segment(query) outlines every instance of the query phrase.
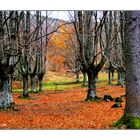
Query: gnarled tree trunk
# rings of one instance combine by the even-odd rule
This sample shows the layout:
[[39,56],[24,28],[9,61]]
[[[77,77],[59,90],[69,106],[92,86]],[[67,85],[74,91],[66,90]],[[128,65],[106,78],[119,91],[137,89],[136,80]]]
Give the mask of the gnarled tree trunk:
[[90,71],[87,73],[88,77],[88,92],[86,100],[91,100],[95,98],[96,94],[96,79],[95,81],[96,77],[93,71]]
[[8,73],[8,67],[7,67],[0,65],[0,108],[2,109],[6,108],[10,108],[13,102],[12,91],[12,75]]

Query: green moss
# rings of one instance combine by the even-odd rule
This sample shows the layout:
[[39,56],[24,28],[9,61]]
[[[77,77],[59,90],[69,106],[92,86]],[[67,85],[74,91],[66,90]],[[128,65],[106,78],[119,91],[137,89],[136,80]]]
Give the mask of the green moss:
[[126,113],[124,113],[124,114],[121,118],[121,119],[113,123],[113,126],[119,128],[123,127],[122,126],[125,122],[126,117]]
[[126,127],[129,128],[140,129],[140,118],[136,117],[132,116],[134,117],[129,118],[126,122]]
[[52,82],[44,83],[44,89],[51,90],[53,90],[57,91],[62,90],[62,91],[71,89],[76,88],[82,87],[83,82],[76,83],[75,81],[64,81],[62,82]]
[[127,127],[125,128],[132,129],[140,129],[140,118],[135,116],[128,113],[124,113],[124,114],[120,120],[114,123],[113,124],[114,127],[120,128],[124,125]]

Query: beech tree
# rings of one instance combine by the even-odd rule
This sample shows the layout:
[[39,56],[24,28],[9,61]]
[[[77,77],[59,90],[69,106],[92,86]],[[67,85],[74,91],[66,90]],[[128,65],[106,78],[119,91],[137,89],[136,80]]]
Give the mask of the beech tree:
[[23,47],[20,61],[20,68],[23,79],[23,95],[24,97],[28,97],[29,96],[28,93],[28,75],[29,59],[29,50],[30,44],[28,44],[28,40],[30,35],[30,11],[27,11],[25,15],[25,12],[23,12],[23,16],[24,15],[22,19],[23,37],[22,35],[21,42],[21,43]]
[[125,124],[127,128],[140,128],[140,77],[139,79],[140,73],[140,31],[140,11],[125,11],[124,14],[125,21],[124,23],[124,27],[123,32],[124,30],[124,36],[123,53],[125,57],[124,62],[125,62],[126,72],[126,105],[125,112],[122,118],[114,125],[119,126],[120,126],[123,124]]
[[[74,16],[75,22],[74,20],[74,25],[77,38],[79,45],[79,51],[81,63],[82,66],[86,72],[88,76],[88,92],[86,100],[94,100],[96,97],[96,82],[95,80],[99,72],[105,64],[106,60],[104,56],[101,52],[96,54],[95,52],[95,48],[98,43],[96,42],[98,37],[99,37],[100,45],[100,49],[103,50],[102,38],[102,29],[106,18],[107,12],[103,12],[103,15],[101,21],[100,19],[100,24],[94,24],[93,15],[93,11],[75,11]],[[99,62],[95,66],[95,62],[99,54],[101,54],[101,58]],[[105,50],[104,51],[105,53]]]
[[[51,24],[47,26],[46,22],[45,32],[43,26],[40,26],[44,23],[42,22],[44,21],[48,22],[46,16],[43,21],[42,19],[41,13],[40,15],[39,26],[33,28],[34,24],[32,24],[31,19],[32,15],[30,11],[0,11],[0,108],[8,108],[13,106],[12,87],[12,80],[14,69],[17,65],[17,67],[23,78],[23,95],[24,97],[28,97],[28,79],[29,75],[31,72],[30,67],[32,67],[30,63],[33,57],[33,53],[31,53],[32,49],[31,49],[34,44],[33,42],[38,41],[41,45],[36,47],[38,47],[38,51],[41,55],[40,54],[38,59],[37,57],[38,70],[36,74],[39,78],[40,84],[40,92],[42,89],[43,82],[42,80],[43,74],[44,76],[46,57],[46,46],[48,42],[47,37],[55,32],[56,32],[59,27],[59,26],[49,32],[47,32],[48,28],[53,22],[51,22]],[[36,31],[39,31],[39,36],[35,37],[36,33]],[[35,52],[35,56],[37,56],[37,51],[32,51]],[[42,39],[45,38],[44,40]]]
[[53,24],[54,20],[51,20],[49,24],[48,25],[47,11],[45,16],[42,15],[41,11],[36,11],[34,15],[31,11],[24,12],[23,10],[24,15],[22,19],[22,22],[21,31],[19,35],[21,36],[20,41],[23,47],[23,48],[19,65],[18,64],[18,69],[23,77],[23,97],[28,97],[28,91],[29,75],[30,77],[31,92],[36,92],[37,90],[37,80],[38,78],[39,87],[39,91],[42,91],[43,89],[43,77],[45,73],[46,69],[46,56],[48,41],[48,36],[56,32],[59,27],[59,25],[48,32],[49,26],[53,26],[50,24]]
[[117,79],[117,85],[119,85],[123,86],[124,84],[124,64],[123,60],[122,47],[123,47],[121,42],[123,42],[120,29],[120,25],[119,16],[120,16],[118,11],[114,11],[114,18],[113,22],[114,26],[114,34],[118,32],[118,33],[115,37],[113,41],[114,53],[113,59],[115,70],[116,68],[118,78]]
[[[47,45],[48,41],[48,38],[47,35],[45,39],[41,38],[37,47],[37,54],[38,52],[37,61],[37,75],[39,83],[39,91],[43,91],[43,79],[46,69],[46,54],[47,56],[46,52],[48,44]],[[40,11],[39,16],[40,29],[39,32],[40,36],[44,35],[43,34],[43,24],[40,23],[44,22],[42,20],[42,16]],[[45,25],[46,23],[45,30],[45,34],[47,34],[47,13],[46,11],[45,23],[46,21]]]
[[[110,11],[109,14],[105,20],[106,20],[105,25],[105,31],[106,43],[106,47],[110,47],[111,45],[110,40],[112,36],[112,20],[113,16],[112,15],[112,11]],[[111,56],[111,51],[109,48],[107,51],[108,65],[108,84],[111,84],[111,75],[112,71]]]
[[[121,30],[122,27],[120,19],[120,15],[119,11],[109,11],[112,12],[111,19],[110,17],[111,22],[110,22],[111,24],[110,25],[108,24],[105,26],[109,25],[108,26],[107,28],[111,28],[110,33],[109,33],[106,31],[105,31],[107,36],[108,33],[113,39],[111,41],[109,46],[110,46],[107,52],[107,57],[106,55],[107,60],[107,64],[106,65],[108,72],[108,84],[111,84],[111,82],[114,78],[114,72],[116,69],[117,73],[117,85],[119,85],[123,86],[124,84],[124,78],[125,74],[124,76],[125,69],[123,57],[124,55],[122,53],[123,39],[123,37],[124,39],[123,34]],[[106,43],[108,42],[107,40]],[[112,75],[112,80],[111,78]]]
[[16,44],[17,40],[17,31],[20,20],[17,20],[16,16],[17,14],[17,12],[11,11],[10,12],[4,11],[0,11],[0,108],[9,108],[13,106],[12,88],[12,75],[15,67],[19,60],[15,60],[15,57],[18,56],[21,52],[21,50],[17,48]]

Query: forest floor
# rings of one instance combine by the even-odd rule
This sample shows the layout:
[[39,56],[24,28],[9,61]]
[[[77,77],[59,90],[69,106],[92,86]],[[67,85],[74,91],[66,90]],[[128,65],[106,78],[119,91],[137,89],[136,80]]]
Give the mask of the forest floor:
[[[27,100],[19,98],[20,94],[18,92],[13,94],[16,105],[17,110],[0,111],[0,129],[113,129],[112,123],[120,119],[124,112],[125,104],[125,100],[124,96],[123,98],[122,108],[111,108],[115,101],[109,102],[102,101],[98,102],[86,102],[85,100],[87,93],[87,88],[79,85],[74,87],[69,82],[63,85],[64,91],[60,89],[63,87],[57,89],[54,87],[56,90],[50,88],[50,90],[45,90],[41,93],[30,93],[31,99]],[[97,95],[102,97],[106,94],[113,96],[111,97],[116,97],[121,96],[125,94],[125,88],[118,86],[108,86],[106,80],[102,79],[105,74],[101,75],[101,81],[97,86]],[[67,89],[64,88],[65,87],[71,86],[71,88]]]

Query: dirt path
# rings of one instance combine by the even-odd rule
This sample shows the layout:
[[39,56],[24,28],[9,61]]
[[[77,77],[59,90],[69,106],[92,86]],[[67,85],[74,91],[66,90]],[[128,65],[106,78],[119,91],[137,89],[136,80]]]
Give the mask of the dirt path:
[[[92,129],[107,128],[111,128],[110,126],[113,122],[117,120],[122,116],[125,106],[125,100],[122,104],[123,106],[124,107],[115,109],[111,108],[111,106],[115,103],[113,102],[103,102],[105,101],[97,102],[93,102],[91,103],[83,101],[86,97],[86,89],[82,88],[80,89],[75,89],[63,92],[53,92],[45,91],[44,93],[40,94],[29,94],[32,98],[32,100],[25,100],[18,98],[19,94],[14,94],[14,100],[17,105],[15,106],[21,111],[16,111],[12,110],[8,111],[1,111],[0,114],[0,129]],[[125,89],[117,86],[105,86],[107,87],[99,88],[97,89],[98,95],[102,97],[105,94],[109,94],[115,97],[122,95],[124,95]]]

